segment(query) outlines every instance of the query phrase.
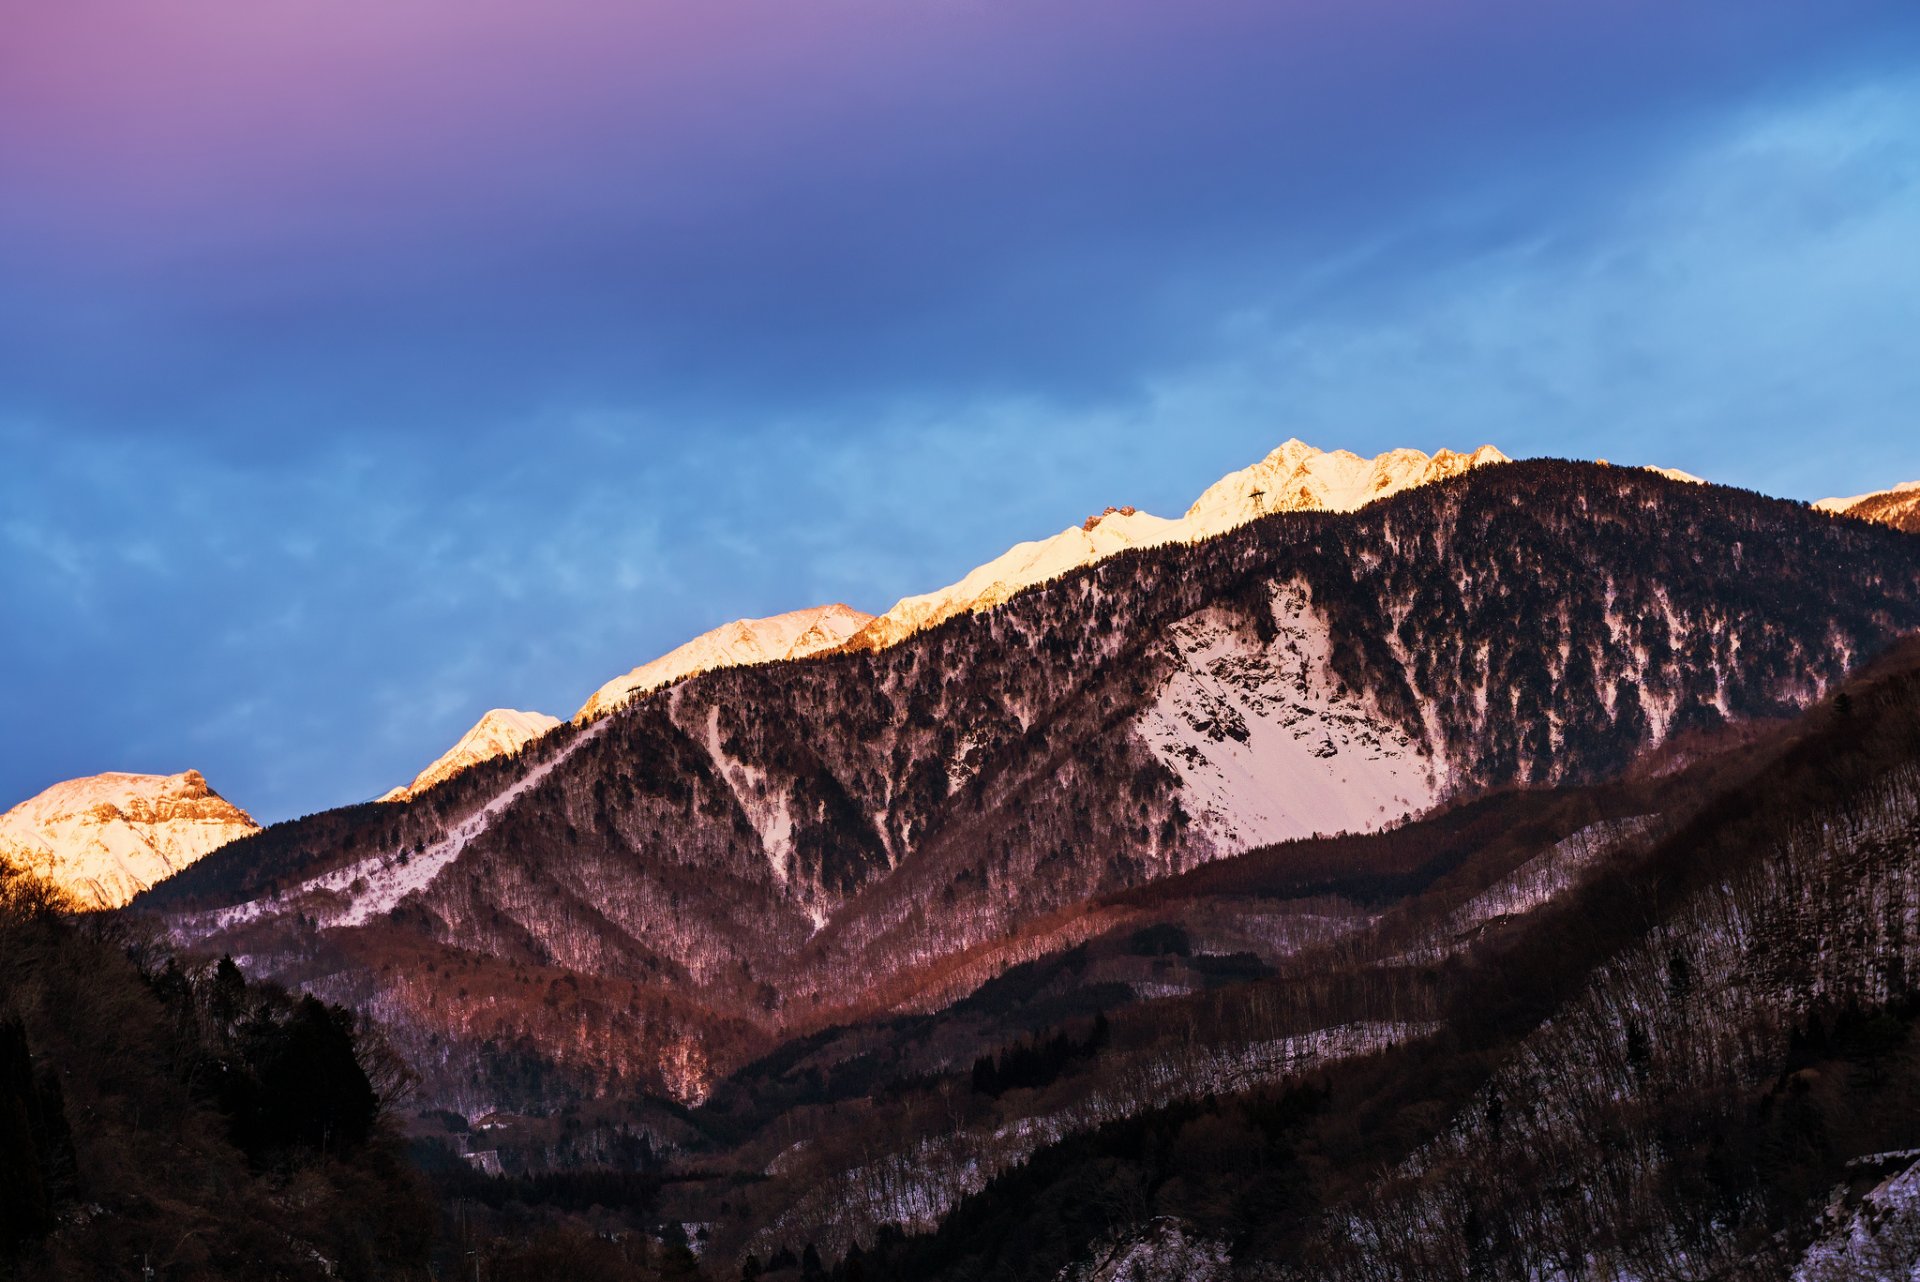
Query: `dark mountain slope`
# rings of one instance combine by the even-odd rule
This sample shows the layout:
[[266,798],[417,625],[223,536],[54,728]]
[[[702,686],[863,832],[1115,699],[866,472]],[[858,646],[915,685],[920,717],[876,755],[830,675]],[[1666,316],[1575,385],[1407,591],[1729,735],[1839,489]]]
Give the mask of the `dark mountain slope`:
[[[1920,539],[1757,496],[1600,466],[1542,462],[1488,468],[1345,515],[1277,515],[1201,545],[1125,554],[882,651],[711,673],[642,699],[607,722],[564,730],[516,762],[496,763],[400,807],[312,820],[235,844],[145,897],[184,941],[245,953],[251,966],[358,1002],[389,1024],[446,1101],[534,1103],[497,1070],[503,1058],[547,1062],[546,1090],[591,1091],[619,1082],[699,1099],[715,1075],[784,1035],[952,992],[959,958],[981,976],[1023,957],[1006,945],[1052,913],[1061,927],[1041,948],[1073,943],[1075,906],[1275,839],[1377,827],[1442,800],[1504,785],[1607,778],[1652,745],[1734,719],[1787,716],[1920,619]],[[459,982],[396,963],[439,950]],[[277,883],[283,894],[236,912],[211,912]],[[502,786],[532,780],[488,817],[474,818]]]
[[[1246,1008],[1291,971],[1386,970],[1433,957],[1432,1031],[1424,1038],[1211,1098],[1203,1081],[1186,1099],[1125,1114],[1047,1148],[959,1205],[935,1233],[913,1240],[868,1231],[865,1278],[1043,1279],[1148,1276],[1389,1279],[1784,1278],[1805,1258],[1812,1278],[1905,1277],[1920,1260],[1920,1209],[1886,1193],[1891,1176],[1913,1183],[1920,1133],[1920,986],[1920,646],[1910,644],[1843,694],[1759,747],[1664,790],[1665,834],[1620,846],[1556,898],[1440,953],[1405,945],[1454,917],[1416,899],[1336,951],[1304,951],[1273,977],[1221,995]],[[1832,1229],[1875,1186],[1877,1202],[1853,1238]],[[1834,1189],[1844,1194],[1838,1215],[1822,1216]]]

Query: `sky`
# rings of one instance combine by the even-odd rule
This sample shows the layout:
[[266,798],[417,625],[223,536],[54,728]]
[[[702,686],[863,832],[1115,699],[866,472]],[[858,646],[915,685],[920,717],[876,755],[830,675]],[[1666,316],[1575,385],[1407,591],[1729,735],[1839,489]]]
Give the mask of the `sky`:
[[873,612],[1114,503],[1177,516],[1208,483],[1296,436],[1327,449],[1455,448],[1659,464],[1797,499],[1863,492],[1920,476],[1920,8],[1905,0],[1547,3],[1531,0],[324,0],[64,1],[9,13],[0,65],[0,807],[79,774],[195,769],[263,822],[370,797],[408,778],[494,705],[570,714],[598,684],[721,622],[839,599]]

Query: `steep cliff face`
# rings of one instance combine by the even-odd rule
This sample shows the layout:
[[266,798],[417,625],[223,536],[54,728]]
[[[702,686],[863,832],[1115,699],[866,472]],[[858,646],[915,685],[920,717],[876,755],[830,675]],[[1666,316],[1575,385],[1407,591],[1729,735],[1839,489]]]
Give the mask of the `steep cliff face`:
[[214,792],[197,770],[170,776],[109,773],[59,783],[0,816],[0,857],[54,882],[86,908],[114,908],[126,903],[142,890],[183,869],[226,843],[259,831],[250,817]]
[[1350,514],[1278,513],[1201,544],[1174,543],[1110,557],[983,612],[967,612],[884,650],[710,671],[585,727],[563,727],[515,762],[497,762],[405,807],[375,807],[265,834],[151,895],[182,940],[247,956],[249,966],[357,1001],[395,1027],[441,1096],[475,1102],[624,1082],[698,1098],[714,1075],[785,1034],[883,1009],[910,1008],[1013,959],[1004,941],[1107,894],[1288,836],[1379,827],[1488,786],[1606,778],[1654,745],[1733,720],[1787,716],[1920,619],[1920,552],[1906,536],[1735,491],[1672,482],[1638,469],[1524,462],[1473,471]]

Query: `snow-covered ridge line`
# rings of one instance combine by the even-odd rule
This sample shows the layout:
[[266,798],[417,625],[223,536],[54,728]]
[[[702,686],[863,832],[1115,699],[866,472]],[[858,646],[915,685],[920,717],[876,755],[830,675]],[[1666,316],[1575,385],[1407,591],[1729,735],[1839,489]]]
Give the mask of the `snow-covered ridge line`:
[[[607,727],[604,720],[586,730],[554,756],[523,775],[450,830],[441,840],[417,854],[404,850],[378,853],[303,882],[290,890],[207,913],[184,916],[175,923],[173,933],[179,938],[203,937],[285,911],[308,911],[322,927],[359,926],[397,906],[407,896],[426,887],[503,813]],[[316,895],[345,896],[345,906],[300,903]]]
[[1205,490],[1180,519],[1166,519],[1128,507],[1111,508],[1049,538],[1021,543],[945,588],[899,601],[849,640],[848,648],[881,649],[956,615],[990,609],[1024,590],[1129,549],[1203,541],[1274,513],[1308,511],[1350,512],[1392,494],[1509,459],[1491,444],[1465,454],[1443,449],[1430,456],[1418,450],[1396,448],[1369,460],[1345,450],[1323,451],[1292,438],[1257,463],[1223,477]]
[[450,748],[422,771],[407,785],[393,789],[378,799],[384,802],[404,801],[425,791],[475,764],[520,751],[529,743],[562,724],[559,719],[543,713],[501,708],[489,711]]
[[1914,494],[1920,498],[1920,479],[1899,484],[1884,490],[1844,497],[1830,497],[1812,503],[1814,510],[1838,513],[1847,511],[1871,500],[1895,495]]
[[609,713],[630,698],[707,670],[802,658],[836,649],[872,620],[872,616],[839,602],[757,619],[739,619],[715,628],[601,686],[575,714],[575,722],[586,722]]
[[1294,438],[1263,459],[1212,484],[1179,519],[1165,519],[1127,507],[1113,507],[1051,537],[1018,544],[944,589],[903,599],[878,618],[840,603],[724,624],[601,686],[573,717],[580,724],[606,715],[633,697],[705,671],[807,657],[836,650],[886,648],[959,613],[989,609],[1017,593],[1127,549],[1205,540],[1272,513],[1292,511],[1352,511],[1379,498],[1509,459],[1491,444],[1465,454],[1443,449],[1430,456],[1418,450],[1396,448],[1369,460],[1345,450],[1321,451]]

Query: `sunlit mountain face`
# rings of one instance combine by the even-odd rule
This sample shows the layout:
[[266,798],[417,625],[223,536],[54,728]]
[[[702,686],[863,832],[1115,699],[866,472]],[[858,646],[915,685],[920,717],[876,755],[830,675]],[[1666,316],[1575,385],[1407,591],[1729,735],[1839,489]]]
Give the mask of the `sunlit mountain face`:
[[1920,482],[1920,130],[1920,13],[1907,4],[1243,4],[586,0],[121,7],[80,0],[10,16],[0,47],[0,789],[0,1279],[616,1279],[643,1282],[1401,1282],[1900,1279],[1920,1277]]

